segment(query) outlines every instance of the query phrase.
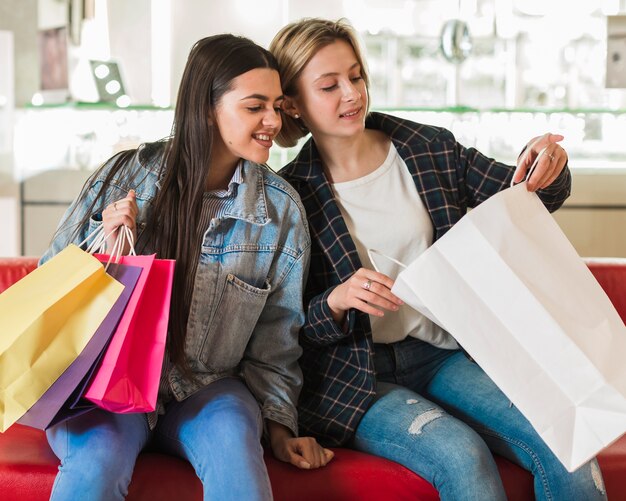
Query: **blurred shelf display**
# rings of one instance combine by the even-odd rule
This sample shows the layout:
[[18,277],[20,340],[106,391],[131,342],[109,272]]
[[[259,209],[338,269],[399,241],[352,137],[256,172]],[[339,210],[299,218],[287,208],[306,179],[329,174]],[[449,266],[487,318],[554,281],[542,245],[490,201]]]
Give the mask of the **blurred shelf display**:
[[[523,108],[626,108],[626,89],[606,89],[607,18],[626,8],[625,0],[576,2],[537,2],[537,8],[521,9],[527,2],[520,2],[514,7],[510,1],[484,0],[421,0],[419,8],[404,14],[412,29],[399,30],[390,25],[380,28],[376,19],[358,24],[371,76],[371,103],[377,107],[431,106],[435,107],[464,105],[486,107]],[[567,21],[562,20],[566,9]]]
[[35,106],[16,110],[14,133],[14,179],[19,185],[19,201],[21,228],[21,255],[41,255],[47,247],[57,224],[66,209],[79,192],[83,184],[94,169],[117,152],[135,147],[144,142],[160,139],[170,134],[174,110],[142,106],[121,108],[108,104],[76,103],[67,103],[60,105]]
[[480,110],[466,107],[450,107],[448,108],[406,108],[383,109],[385,111],[417,122],[444,127],[452,132],[460,143],[468,147],[474,147],[483,153],[504,162],[514,163],[523,146],[532,138],[548,132],[562,135],[566,138],[560,143],[568,152],[570,169],[626,169],[626,151],[623,140],[623,132],[626,128],[626,109],[616,110],[592,109],[511,109],[497,108]]
[[[626,109],[569,109],[565,108],[537,109],[477,108],[457,106],[437,107],[378,107],[373,110],[392,114],[418,122],[443,127],[452,131],[459,142],[465,146],[476,148],[485,154],[504,162],[514,162],[520,150],[531,138],[549,132],[566,136],[562,143],[568,152],[572,168],[626,168],[626,149],[623,144],[623,132],[626,128]],[[14,148],[15,176],[20,179],[48,169],[92,170],[119,151],[137,146],[143,142],[157,140],[168,136],[171,132],[174,113],[173,109],[142,107],[120,109],[110,105],[85,105],[81,104],[17,109],[15,113]],[[285,149],[275,145],[268,162],[273,169],[278,169],[294,157],[300,147]]]
[[63,168],[85,170],[92,170],[116,153],[125,149],[132,148],[144,142],[160,139],[170,134],[174,115],[174,110],[144,106],[137,106],[122,108],[100,103],[71,103],[60,105],[35,106],[16,110],[14,136],[14,162],[16,174],[21,177],[27,177],[33,173],[53,168]]
[[[622,131],[626,130],[626,109],[615,110],[593,109],[509,109],[503,108],[481,109],[458,106],[454,107],[431,107],[377,108],[372,110],[390,114],[420,123],[442,127],[451,131],[459,142],[467,147],[474,147],[486,155],[506,163],[514,164],[520,152],[530,139],[549,132],[563,135],[564,139],[560,144],[565,148],[569,156],[569,167],[574,170],[588,170],[598,172],[605,170],[620,170],[626,172],[626,149],[624,145]],[[296,147],[285,149],[275,146],[268,163],[273,169],[278,169],[292,159],[297,153],[304,139]]]

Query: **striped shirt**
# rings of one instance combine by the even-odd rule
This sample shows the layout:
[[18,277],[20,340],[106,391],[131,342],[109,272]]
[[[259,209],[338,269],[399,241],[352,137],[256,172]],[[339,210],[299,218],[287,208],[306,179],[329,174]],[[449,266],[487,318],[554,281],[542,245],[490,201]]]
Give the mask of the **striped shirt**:
[[[205,192],[203,196],[201,212],[196,228],[204,235],[210,229],[212,221],[223,217],[233,206],[236,199],[238,186],[244,182],[243,176],[242,163],[240,160],[229,183],[227,189],[219,189]],[[165,410],[165,406],[173,397],[168,385],[168,376],[171,368],[171,364],[166,350],[164,358],[159,387],[157,407],[155,411],[148,414],[148,422],[151,430],[156,426],[158,414],[164,414]],[[195,281],[196,270],[194,268],[188,275],[185,287],[185,294],[188,298],[192,298]],[[198,249],[198,257],[200,253],[200,249]]]

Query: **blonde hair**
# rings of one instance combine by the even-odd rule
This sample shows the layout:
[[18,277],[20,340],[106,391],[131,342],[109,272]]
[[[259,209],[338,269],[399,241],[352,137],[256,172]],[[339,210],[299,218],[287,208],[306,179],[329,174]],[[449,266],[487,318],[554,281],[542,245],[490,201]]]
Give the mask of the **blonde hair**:
[[[269,49],[278,62],[283,93],[291,98],[297,96],[297,82],[304,68],[319,50],[337,40],[343,40],[351,46],[361,69],[361,73],[367,89],[369,89],[369,81],[367,69],[355,30],[345,18],[333,21],[317,18],[306,18],[286,25],[277,33],[270,44]],[[281,131],[276,137],[276,141],[280,146],[289,147],[296,145],[297,141],[309,132],[302,122],[282,112],[283,123]]]

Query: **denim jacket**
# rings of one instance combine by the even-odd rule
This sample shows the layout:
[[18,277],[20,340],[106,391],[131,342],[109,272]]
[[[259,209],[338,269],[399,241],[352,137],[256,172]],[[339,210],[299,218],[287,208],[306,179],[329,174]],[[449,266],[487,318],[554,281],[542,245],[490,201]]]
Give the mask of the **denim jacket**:
[[[260,404],[263,417],[281,423],[297,434],[296,404],[302,381],[298,360],[301,352],[298,342],[298,332],[304,321],[302,300],[304,282],[308,272],[310,241],[305,213],[299,197],[286,181],[265,167],[244,161],[243,170],[244,182],[239,186],[234,204],[224,217],[212,220],[205,233],[200,251],[188,321],[185,352],[196,381],[185,379],[175,366],[168,374],[169,391],[179,401],[221,377],[240,376]],[[66,212],[51,246],[41,259],[43,263],[71,242],[79,243],[102,222],[100,214],[106,205],[125,197],[130,188],[134,189],[139,210],[137,221],[137,253],[150,254],[144,230],[159,188],[163,143],[153,143],[141,146],[123,169],[110,181],[102,199],[97,201],[89,223],[78,229],[78,223],[100,189],[115,157],[87,181],[82,193]]]

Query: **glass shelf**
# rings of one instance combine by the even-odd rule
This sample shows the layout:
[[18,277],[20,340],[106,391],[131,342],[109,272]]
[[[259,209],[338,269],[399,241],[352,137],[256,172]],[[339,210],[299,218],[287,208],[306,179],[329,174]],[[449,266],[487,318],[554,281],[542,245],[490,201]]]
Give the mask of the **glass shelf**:
[[[568,151],[571,169],[626,169],[626,149],[623,145],[623,132],[626,128],[626,109],[589,109],[488,108],[482,109],[465,106],[448,107],[377,107],[372,110],[393,114],[416,122],[443,127],[451,131],[460,143],[467,147],[474,147],[483,153],[504,162],[515,162],[520,150],[531,138],[550,132],[564,135],[563,147]],[[64,103],[59,105],[30,106],[15,111],[14,155],[16,171],[25,177],[30,172],[56,168],[63,168],[92,170],[118,151],[136,146],[144,142],[157,140],[170,135],[174,116],[174,108],[160,108],[146,105],[121,108],[105,103]],[[274,146],[268,164],[274,169],[279,169],[294,157],[300,147],[286,149]]]
[[155,111],[172,110],[174,107],[159,107],[148,104],[132,104],[126,107],[118,107],[115,103],[99,102],[68,101],[61,103],[45,103],[40,105],[26,104],[25,109],[35,110],[42,109],[58,109],[95,110],[107,110],[111,111],[116,110],[140,110]]

